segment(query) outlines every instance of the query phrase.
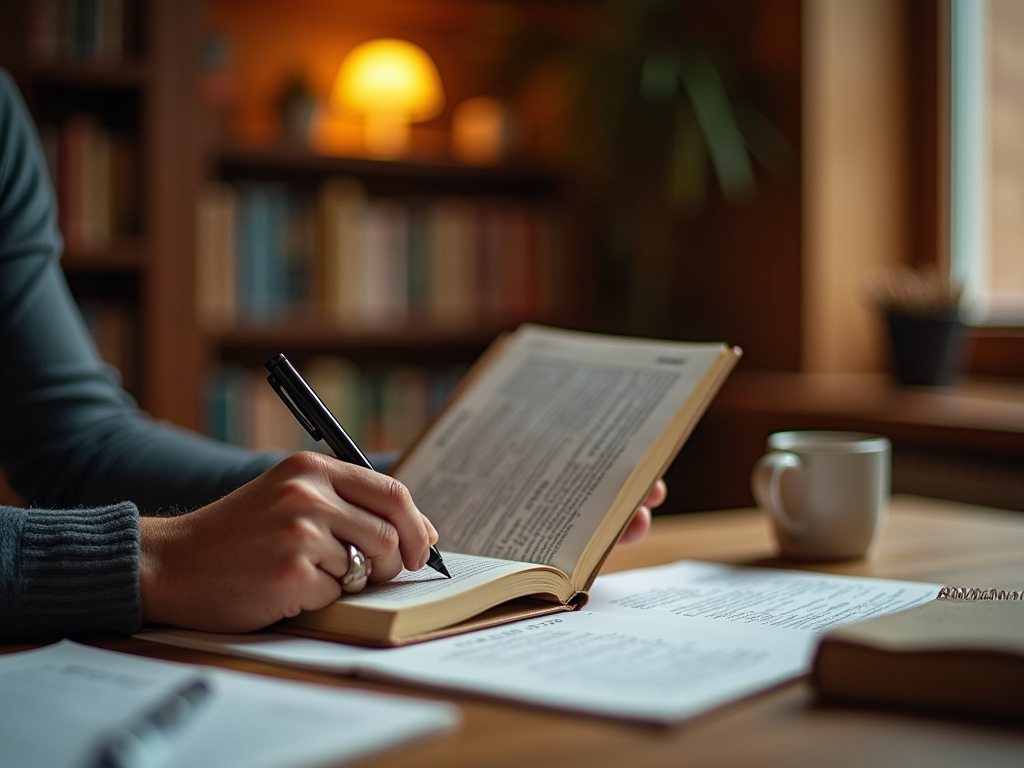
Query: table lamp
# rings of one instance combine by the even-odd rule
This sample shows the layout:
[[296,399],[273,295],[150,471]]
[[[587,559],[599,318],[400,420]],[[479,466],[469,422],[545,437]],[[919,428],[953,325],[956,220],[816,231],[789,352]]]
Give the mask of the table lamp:
[[396,39],[377,39],[357,45],[341,63],[331,92],[330,103],[333,108],[349,115],[361,117],[364,124],[364,139],[367,152],[376,157],[391,159],[402,157],[408,153],[411,123],[427,120],[437,116],[444,107],[444,91],[437,68],[427,53],[420,47],[407,41]]

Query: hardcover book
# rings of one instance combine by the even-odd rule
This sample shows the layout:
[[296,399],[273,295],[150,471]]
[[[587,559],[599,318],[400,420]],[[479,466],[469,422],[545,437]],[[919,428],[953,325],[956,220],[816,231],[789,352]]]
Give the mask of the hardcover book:
[[903,707],[954,714],[1003,718],[1024,719],[1024,604],[1019,593],[979,599],[940,598],[911,609],[832,630],[823,637],[815,657],[812,680],[823,699],[861,704]]

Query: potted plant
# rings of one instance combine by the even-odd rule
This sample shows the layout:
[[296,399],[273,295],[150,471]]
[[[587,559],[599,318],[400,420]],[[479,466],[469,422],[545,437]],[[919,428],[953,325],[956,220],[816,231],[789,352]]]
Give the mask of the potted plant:
[[871,289],[873,301],[885,315],[891,343],[892,360],[895,377],[902,386],[941,386],[953,383],[961,372],[966,350],[966,328],[961,318],[962,287],[937,268],[918,269],[903,267],[886,272]]

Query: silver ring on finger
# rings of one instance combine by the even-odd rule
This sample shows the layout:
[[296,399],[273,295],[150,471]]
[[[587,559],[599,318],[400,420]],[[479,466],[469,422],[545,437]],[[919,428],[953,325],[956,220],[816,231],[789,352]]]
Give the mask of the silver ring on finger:
[[372,570],[372,563],[359,548],[348,542],[345,546],[349,557],[349,568],[340,580],[342,591],[346,593],[356,593],[361,591],[366,585]]

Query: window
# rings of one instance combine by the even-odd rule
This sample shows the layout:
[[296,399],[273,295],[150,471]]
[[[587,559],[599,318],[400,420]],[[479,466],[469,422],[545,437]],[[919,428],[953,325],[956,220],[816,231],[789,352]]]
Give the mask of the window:
[[951,0],[951,104],[950,137],[951,142],[950,235],[951,266],[954,276],[964,284],[969,320],[976,325],[1024,327],[1024,4],[1016,0]]

